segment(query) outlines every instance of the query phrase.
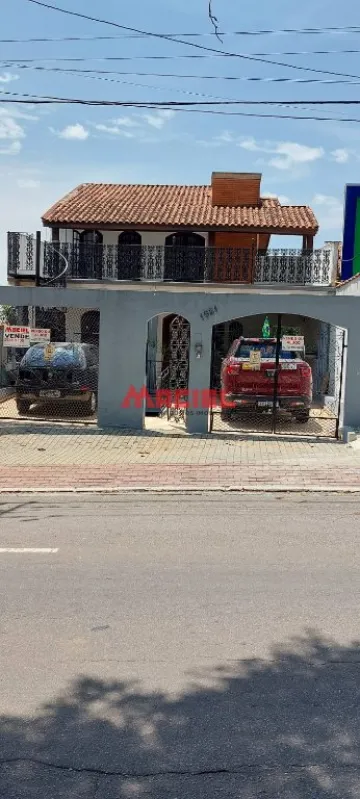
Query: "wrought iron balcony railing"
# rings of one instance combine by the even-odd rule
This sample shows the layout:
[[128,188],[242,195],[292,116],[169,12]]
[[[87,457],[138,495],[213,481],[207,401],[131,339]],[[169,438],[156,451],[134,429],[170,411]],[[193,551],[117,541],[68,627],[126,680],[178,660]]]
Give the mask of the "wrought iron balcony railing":
[[[49,283],[63,285],[70,280],[91,281],[144,281],[194,283],[288,284],[293,285],[330,285],[336,280],[336,267],[333,250],[329,247],[310,251],[282,249],[256,252],[249,248],[186,247],[168,246],[126,246],[103,244],[42,242],[40,257],[40,274],[43,284]],[[8,277],[35,277],[35,238],[28,234],[8,233]]]

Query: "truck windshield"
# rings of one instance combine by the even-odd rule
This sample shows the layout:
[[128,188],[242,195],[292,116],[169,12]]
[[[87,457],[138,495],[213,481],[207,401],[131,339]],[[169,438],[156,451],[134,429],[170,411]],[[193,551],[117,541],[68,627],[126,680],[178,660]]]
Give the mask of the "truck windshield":
[[[261,359],[275,360],[276,356],[276,343],[271,343],[267,344],[263,342],[242,342],[236,350],[234,357],[246,359],[250,358],[250,351],[261,351]],[[280,358],[284,360],[290,360],[299,359],[300,355],[294,351],[287,351],[281,350],[280,354]]]

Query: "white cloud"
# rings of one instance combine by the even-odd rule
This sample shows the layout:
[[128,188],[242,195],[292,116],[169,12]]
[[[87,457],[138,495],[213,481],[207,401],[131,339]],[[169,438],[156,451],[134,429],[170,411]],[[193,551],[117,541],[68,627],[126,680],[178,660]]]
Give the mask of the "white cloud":
[[50,128],[51,132],[57,135],[61,138],[68,140],[77,140],[81,141],[85,140],[90,136],[89,132],[83,125],[79,123],[74,123],[76,124],[66,126],[63,130],[57,132],[54,128]]
[[239,142],[239,146],[248,151],[254,152],[259,151],[267,152],[271,152],[272,151],[258,145],[253,137],[250,137],[250,138],[242,140],[243,141]]
[[139,126],[139,122],[130,117],[121,117],[113,120],[113,122],[116,126],[125,127],[137,127]]
[[169,110],[164,109],[157,111],[153,114],[142,114],[144,120],[151,126],[159,130],[163,128],[167,121],[171,119],[175,116],[175,112],[169,109]]
[[278,169],[285,170],[289,170],[300,164],[305,164],[310,163],[324,156],[324,149],[321,147],[313,147],[295,142],[272,142],[268,141],[262,142],[258,142],[252,137],[238,141],[238,145],[242,148],[250,152],[261,152],[273,156],[268,160],[268,164]]
[[29,114],[25,111],[15,108],[11,108],[11,111],[5,108],[0,108],[0,117],[7,117],[11,116],[11,118],[16,119],[22,119],[30,121],[38,121],[39,117],[33,114]]
[[9,72],[3,72],[5,73],[0,73],[0,83],[4,83],[5,84],[16,80],[19,79],[19,75],[14,74]]
[[275,158],[270,159],[269,164],[279,169],[286,170],[291,168],[298,164],[310,163],[323,157],[324,155],[324,149],[321,147],[311,147],[293,142],[279,142],[276,146],[273,152],[277,154]]
[[134,135],[135,134],[123,129],[117,125],[108,125],[101,123],[94,125],[94,128],[100,132],[106,133],[110,135],[117,136],[121,136],[127,138],[134,138]]
[[234,141],[236,141],[233,136],[229,131],[225,130],[223,133],[216,137],[216,141],[224,143],[234,143]]
[[320,226],[321,230],[334,229],[341,230],[343,225],[343,216],[344,214],[343,205],[335,196],[320,194],[316,194],[312,200],[312,204],[316,210],[319,218]]
[[18,140],[25,137],[24,129],[14,120],[12,116],[6,114],[0,117],[0,140],[7,139],[14,140]]
[[[5,109],[0,109],[0,155],[15,155],[19,153],[21,149],[21,140],[25,137],[25,133],[22,127],[18,124],[10,113]],[[4,145],[3,142],[7,142]]]
[[21,178],[17,180],[17,184],[19,188],[28,189],[34,189],[39,187],[40,186],[40,182],[39,180],[29,179],[21,179]]
[[290,199],[288,196],[284,195],[279,195],[275,193],[269,192],[261,192],[261,196],[264,198],[274,199],[278,199],[281,204],[285,205],[290,203]]
[[350,155],[350,151],[344,148],[338,148],[331,152],[332,159],[337,163],[342,164],[347,163],[349,159]]
[[16,155],[20,152],[21,148],[21,142],[18,140],[14,140],[9,144],[4,146],[0,145],[0,155]]

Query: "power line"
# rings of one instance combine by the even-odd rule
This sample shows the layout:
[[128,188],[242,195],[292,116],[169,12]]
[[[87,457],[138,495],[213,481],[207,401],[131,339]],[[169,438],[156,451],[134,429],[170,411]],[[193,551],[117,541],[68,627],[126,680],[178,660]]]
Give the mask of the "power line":
[[[21,69],[27,69],[53,72],[81,78],[105,81],[118,84],[150,89],[160,91],[164,90],[162,86],[152,86],[148,84],[144,84],[105,77],[102,75],[84,74],[81,70],[69,70],[58,68],[35,67],[22,65]],[[360,82],[352,81],[323,80],[311,79],[294,79],[296,81],[325,84],[347,83],[351,85],[358,85]],[[172,91],[179,92],[188,95],[196,96],[216,100],[223,100],[226,98],[221,98],[203,93],[180,89],[176,87],[172,87]],[[293,79],[287,79],[291,83]],[[287,107],[295,107],[287,104]],[[304,105],[304,109],[308,108]],[[173,77],[177,77],[175,74]]]
[[[232,112],[211,110],[182,108],[172,109],[178,112],[207,114],[234,117],[268,118],[279,119],[288,119],[302,121],[322,121],[331,122],[360,123],[360,118],[347,118],[308,116],[268,114],[264,114],[243,112]],[[59,98],[49,99],[41,98],[43,99],[32,98],[29,102],[29,99],[0,99],[0,103],[20,104],[24,104],[28,105],[30,101],[34,105],[67,104],[96,105],[100,106],[105,105],[133,107],[148,109],[148,104],[139,105],[135,106],[129,103],[125,104],[117,102],[110,103],[98,102],[96,103],[89,101],[69,99],[69,100]],[[166,110],[168,106],[161,106],[162,109]]]
[[[113,83],[123,85],[127,85],[138,88],[144,88],[159,91],[163,91],[163,86],[155,86],[132,81],[120,80],[115,78],[111,78],[100,75],[83,73],[72,69],[52,68],[24,65],[18,65],[18,69],[28,69],[35,71],[58,73],[90,80],[94,80]],[[190,96],[194,96],[217,100],[227,99],[201,92],[193,91],[189,89],[184,89],[177,87],[172,87],[172,91]],[[6,62],[2,65],[6,68]],[[352,80],[350,83],[354,83]]]
[[339,106],[360,105],[360,99],[350,100],[339,99],[341,100],[328,99],[312,100],[307,99],[303,100],[296,99],[284,100],[231,100],[223,99],[200,101],[146,101],[106,100],[75,98],[67,98],[44,95],[38,96],[33,94],[12,92],[7,90],[0,90],[0,98],[4,96],[19,98],[21,97],[23,102],[33,102],[33,99],[41,100],[99,106],[121,106],[125,107],[161,109],[180,108],[190,107],[227,105],[264,106],[287,106],[291,105],[296,106]]
[[[180,74],[174,73],[138,72],[109,70],[87,69],[36,66],[21,63],[2,61],[2,67],[6,68],[10,66],[19,69],[28,69],[38,71],[51,72],[74,75],[81,77],[87,76],[91,77],[107,75],[117,75],[139,77],[151,77],[185,79],[238,81],[243,82],[286,83],[305,85],[310,84],[333,85],[358,85],[360,81],[360,75],[359,80],[337,79],[300,78],[276,77],[236,76]],[[149,87],[148,88],[162,89],[163,87]],[[122,81],[110,81],[117,82],[123,83]]]
[[[350,49],[303,50],[261,52],[237,54],[233,56],[220,53],[216,55],[185,54],[181,55],[170,55],[164,56],[158,55],[136,56],[119,57],[119,60],[169,60],[206,59],[239,57],[239,55],[248,56],[278,56],[289,55],[293,56],[312,55],[336,55],[359,54],[360,50],[352,48]],[[0,43],[8,43],[13,42],[17,43],[42,42],[83,41],[86,37],[70,37],[61,39],[44,39],[38,40],[34,39],[18,40],[0,40]],[[97,40],[119,40],[123,37],[89,37],[88,41]],[[82,60],[95,60],[90,57],[82,57]],[[37,60],[58,60],[56,59],[34,59]],[[75,60],[70,57],[66,60]]]
[[[61,57],[49,58],[7,59],[3,62],[10,67],[19,66],[20,64],[45,63],[67,63],[102,62],[118,62],[138,60],[173,60],[182,59],[184,56],[148,56],[130,57],[118,56],[114,57],[110,56],[104,57]],[[359,79],[360,76],[355,74],[299,67],[295,69],[308,71],[320,74],[327,74],[338,77]],[[206,56],[192,55],[187,58],[206,58]],[[276,62],[265,62],[271,64]]]
[[340,73],[291,64],[284,62],[264,59],[260,57],[222,51],[182,39],[176,38],[168,35],[146,31],[128,26],[123,25],[119,23],[87,15],[66,9],[60,7],[49,3],[42,2],[42,0],[27,0],[25,1],[41,7],[94,22],[111,26],[134,33],[141,34],[145,36],[165,40],[174,43],[183,44],[190,47],[217,54],[230,57],[235,57],[246,60],[298,70],[323,74],[327,74],[344,77],[359,77],[350,74]]
[[[354,123],[360,123],[360,118],[322,117],[312,115],[302,116],[297,115],[261,114],[253,112],[232,112],[205,108],[184,107],[190,105],[203,105],[192,103],[183,104],[173,102],[165,103],[120,101],[86,100],[76,98],[42,97],[31,95],[24,95],[20,98],[19,94],[9,91],[5,91],[0,94],[0,103],[7,104],[24,104],[28,105],[64,104],[105,107],[120,107],[153,110],[172,110],[177,112],[198,113],[223,116],[261,118],[287,119],[309,121],[324,121]],[[236,101],[246,104],[263,104],[283,106],[293,108],[293,102],[263,101]],[[336,103],[336,101],[309,101],[313,104]],[[308,106],[300,101],[294,101],[297,105]],[[12,99],[3,99],[3,95],[8,95]],[[212,103],[204,103],[209,106]],[[353,101],[359,104],[360,101]]]
[[[225,32],[220,30],[219,35],[223,37],[240,36],[286,35],[327,35],[331,34],[354,35],[360,33],[360,26],[345,26],[343,27],[298,28],[288,29],[269,29],[251,30],[231,31]],[[138,34],[123,34],[116,36],[85,36],[43,37],[15,38],[0,39],[0,43],[21,43],[34,42],[38,43],[45,42],[78,41],[113,40],[141,38],[145,38],[149,34],[143,33]],[[191,38],[208,37],[214,37],[216,33],[212,31],[208,32],[165,32],[164,35],[174,37],[187,37]]]

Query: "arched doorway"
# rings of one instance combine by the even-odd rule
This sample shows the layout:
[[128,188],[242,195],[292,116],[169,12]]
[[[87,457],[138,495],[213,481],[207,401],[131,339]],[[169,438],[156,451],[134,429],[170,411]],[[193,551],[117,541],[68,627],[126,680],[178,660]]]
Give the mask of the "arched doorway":
[[[189,376],[190,332],[190,324],[186,318],[173,314],[168,315],[160,315],[151,319],[148,324],[148,337],[146,359],[147,389],[156,413],[167,412],[168,418],[173,418],[177,421],[184,421],[186,412],[179,402],[179,392],[188,390]],[[164,393],[162,395],[162,401],[158,405],[158,393],[161,389]]]
[[94,230],[85,230],[81,232],[74,231],[74,249],[75,269],[74,274],[81,279],[92,279],[101,280],[103,276],[103,235],[100,231]]
[[36,310],[36,326],[39,328],[51,329],[50,337],[52,342],[62,342],[66,341],[66,316],[64,312],[56,308],[50,308],[52,309],[38,307]]
[[142,250],[142,237],[138,232],[129,230],[121,233],[118,238],[118,280],[140,280],[141,276]]
[[176,282],[204,282],[205,257],[205,241],[204,237],[198,234],[190,232],[177,232],[166,237],[165,242],[164,275],[164,280]]
[[83,314],[81,318],[81,342],[91,344],[97,347],[99,346],[99,337],[100,315],[99,311],[95,310],[91,310]]

